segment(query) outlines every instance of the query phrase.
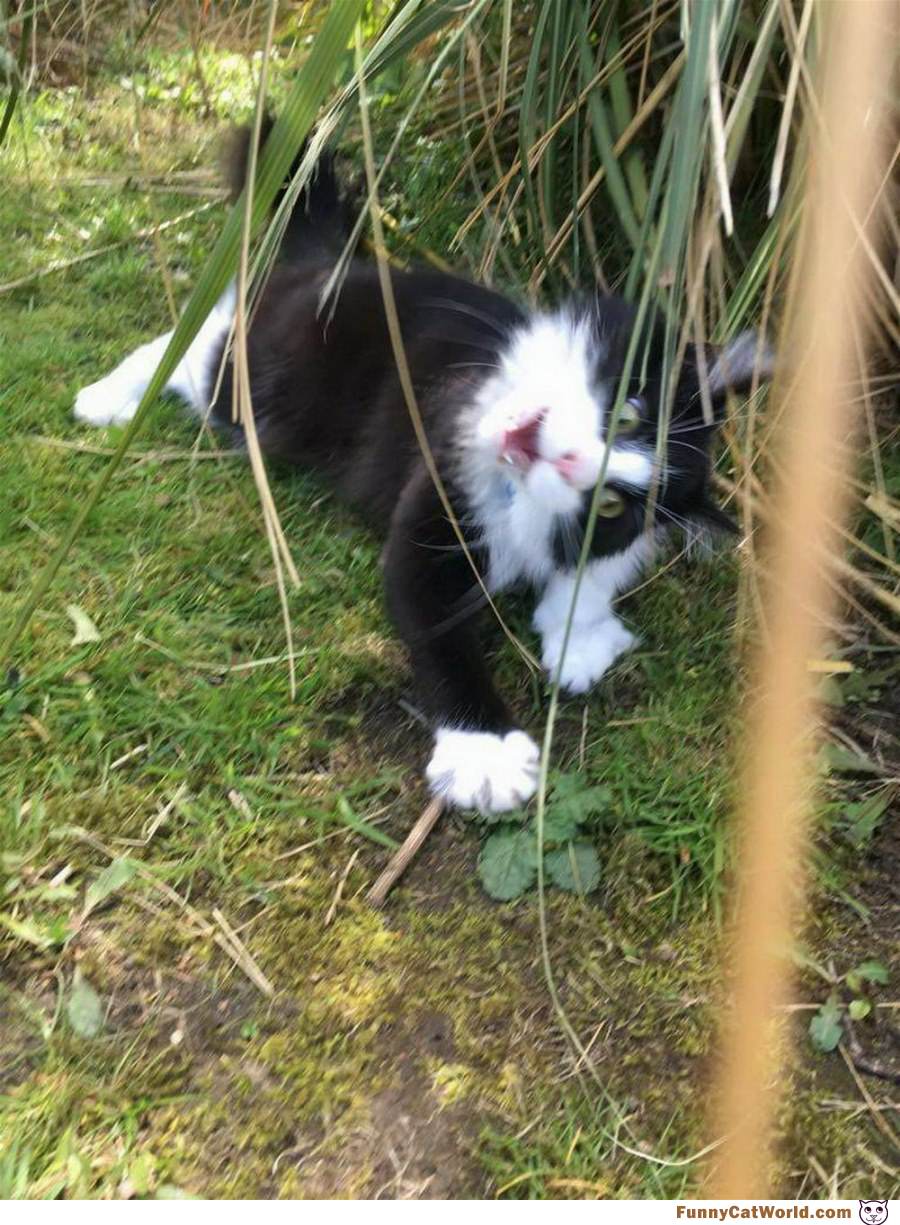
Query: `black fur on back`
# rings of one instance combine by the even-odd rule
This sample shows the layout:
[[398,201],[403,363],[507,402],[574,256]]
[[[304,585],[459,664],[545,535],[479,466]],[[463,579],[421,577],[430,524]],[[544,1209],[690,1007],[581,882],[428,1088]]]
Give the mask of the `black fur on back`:
[[[422,462],[397,372],[375,265],[354,261],[341,288],[334,316],[319,312],[319,296],[331,270],[330,262],[306,260],[277,266],[259,303],[248,339],[250,380],[258,434],[264,451],[281,462],[325,471],[343,496],[386,522],[412,469]],[[434,270],[392,273],[394,294],[409,368],[431,447],[448,470],[454,443],[455,407],[488,364],[494,363],[511,330],[524,321],[524,314],[505,298],[483,287]],[[231,390],[228,366],[213,413],[230,421]]]

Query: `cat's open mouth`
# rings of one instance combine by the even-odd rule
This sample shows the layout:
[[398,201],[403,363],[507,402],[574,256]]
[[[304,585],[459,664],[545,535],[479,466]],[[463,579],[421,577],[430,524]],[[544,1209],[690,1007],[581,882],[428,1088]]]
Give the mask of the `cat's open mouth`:
[[579,455],[573,451],[568,451],[554,459],[542,453],[539,443],[541,429],[549,410],[543,407],[524,423],[504,433],[500,450],[500,458],[506,464],[525,474],[538,462],[548,463],[568,484],[578,485],[582,465]]
[[504,433],[501,448],[501,458],[506,463],[526,471],[538,460],[542,458],[539,448],[539,438],[540,430],[547,413],[547,409],[541,409],[524,423]]

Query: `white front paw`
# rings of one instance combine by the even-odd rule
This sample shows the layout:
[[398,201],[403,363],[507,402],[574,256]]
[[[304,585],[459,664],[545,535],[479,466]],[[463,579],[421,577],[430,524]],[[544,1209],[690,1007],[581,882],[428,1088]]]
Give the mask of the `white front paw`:
[[[617,658],[635,645],[638,639],[614,615],[586,625],[573,625],[559,675],[561,686],[570,693],[577,694],[584,693],[599,680]],[[561,628],[544,635],[542,661],[551,679],[555,679],[560,663],[564,634]]]
[[109,376],[83,388],[77,394],[74,407],[74,416],[79,420],[98,427],[127,422],[133,417],[138,406],[139,399],[134,397],[130,386],[119,383],[115,378]]
[[539,761],[539,747],[522,731],[512,731],[504,735],[444,728],[437,731],[434,749],[426,774],[433,792],[446,798],[449,803],[464,809],[474,808],[484,813],[508,811],[521,805],[533,795],[537,784]]

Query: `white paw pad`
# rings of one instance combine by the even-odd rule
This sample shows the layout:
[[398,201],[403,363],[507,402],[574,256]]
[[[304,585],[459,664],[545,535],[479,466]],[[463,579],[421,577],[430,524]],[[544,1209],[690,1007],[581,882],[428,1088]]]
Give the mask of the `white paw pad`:
[[[570,693],[577,694],[584,693],[599,680],[617,658],[635,645],[638,639],[615,617],[610,616],[600,621],[584,625],[573,625],[560,674],[561,686]],[[558,629],[544,635],[542,661],[552,681],[559,669],[563,643],[563,629]]]
[[123,385],[113,378],[108,376],[83,388],[77,394],[74,407],[74,416],[79,420],[98,427],[127,422],[134,416],[139,403],[139,398],[134,397],[130,385]]
[[426,772],[432,791],[458,808],[476,809],[484,813],[508,811],[521,805],[533,795],[537,785],[539,762],[539,747],[522,731],[512,731],[504,735],[484,732],[457,730],[447,728],[438,730],[433,753]]

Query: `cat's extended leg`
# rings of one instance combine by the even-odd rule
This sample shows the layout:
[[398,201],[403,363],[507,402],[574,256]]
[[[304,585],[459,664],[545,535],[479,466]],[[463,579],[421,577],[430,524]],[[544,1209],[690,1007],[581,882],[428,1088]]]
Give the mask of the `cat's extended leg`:
[[[96,426],[125,423],[132,418],[142,397],[148,386],[172,336],[171,331],[135,350],[105,377],[85,387],[77,394],[74,409],[75,418]],[[164,388],[179,395],[197,412],[205,412],[213,363],[231,324],[234,308],[234,290],[229,288],[211,312]]]
[[480,590],[442,510],[427,473],[423,471],[407,486],[394,514],[384,557],[385,582],[389,610],[408,647],[419,698],[435,728],[435,745],[426,773],[432,790],[457,806],[495,813],[515,808],[530,798],[536,788],[539,748],[524,732],[516,729],[504,704],[494,689],[472,618],[481,608]]
[[653,553],[652,537],[642,536],[624,552],[588,562],[583,575],[564,659],[562,657],[566,623],[575,587],[575,571],[559,571],[551,578],[535,611],[533,621],[542,638],[542,661],[551,679],[555,677],[562,661],[560,676],[562,687],[572,693],[583,693],[599,680],[616,659],[635,645],[637,639],[611,611],[612,599],[633,581]]

